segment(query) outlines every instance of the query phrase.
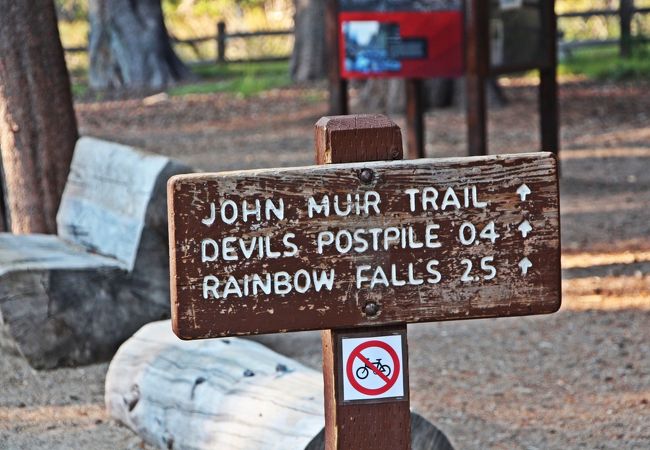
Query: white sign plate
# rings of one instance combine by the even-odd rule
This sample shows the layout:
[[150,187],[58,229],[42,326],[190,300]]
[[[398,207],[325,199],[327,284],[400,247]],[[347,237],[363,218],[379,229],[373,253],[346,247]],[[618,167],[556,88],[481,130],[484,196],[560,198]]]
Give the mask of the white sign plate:
[[359,338],[343,338],[341,342],[342,356],[343,386],[343,401],[372,400],[405,397],[403,351],[402,335],[390,335]]

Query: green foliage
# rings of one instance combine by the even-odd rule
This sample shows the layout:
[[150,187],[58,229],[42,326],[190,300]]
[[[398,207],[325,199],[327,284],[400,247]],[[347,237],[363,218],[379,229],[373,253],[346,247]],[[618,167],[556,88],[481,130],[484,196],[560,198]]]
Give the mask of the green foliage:
[[291,82],[288,72],[288,62],[271,62],[269,63],[228,63],[197,67],[193,71],[200,77],[204,79],[200,82],[184,84],[170,89],[168,94],[176,96],[192,94],[207,94],[221,92],[226,92],[240,95],[246,97],[254,95],[267,90],[289,86]]
[[584,75],[591,79],[615,81],[634,80],[650,80],[650,45],[636,45],[633,54],[630,58],[620,58],[618,46],[612,46],[597,48],[590,48],[575,50],[572,55],[559,65],[559,74]]

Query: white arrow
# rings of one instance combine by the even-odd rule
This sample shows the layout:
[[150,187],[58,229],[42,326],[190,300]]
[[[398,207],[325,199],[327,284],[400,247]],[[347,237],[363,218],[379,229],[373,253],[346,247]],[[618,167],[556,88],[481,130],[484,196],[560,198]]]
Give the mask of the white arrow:
[[532,267],[532,262],[526,257],[524,257],[518,264],[521,269],[522,273],[522,276],[526,276],[529,268]]
[[524,183],[518,188],[516,192],[520,196],[521,200],[522,201],[526,201],[526,197],[532,193],[532,192],[528,186]]
[[526,238],[529,232],[533,230],[530,224],[526,219],[525,221],[521,223],[518,227],[518,229],[521,233],[523,238]]

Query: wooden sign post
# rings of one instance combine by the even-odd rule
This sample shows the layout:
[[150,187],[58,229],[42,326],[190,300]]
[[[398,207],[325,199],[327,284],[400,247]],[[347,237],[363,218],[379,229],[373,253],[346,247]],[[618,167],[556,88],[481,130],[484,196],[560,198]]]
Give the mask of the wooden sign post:
[[320,166],[175,176],[168,183],[172,320],[175,333],[183,340],[304,330],[323,330],[323,365],[325,384],[326,445],[328,449],[409,449],[409,408],[407,323],[551,313],[560,307],[559,207],[556,158],[550,152],[482,157],[403,161],[400,128],[383,116],[341,116],[321,119],[316,126],[316,155]]
[[[343,381],[347,361],[343,360],[342,339],[352,341],[381,336],[397,336],[401,341],[401,374],[408,374],[406,322],[394,326],[381,328],[365,327],[353,329],[331,329],[322,331],[323,367],[325,394],[325,450],[350,449],[410,449],[410,402],[407,375],[400,378],[401,395],[384,402],[345,401]],[[334,163],[349,163],[400,160],[404,157],[400,128],[383,116],[362,116],[362,121],[356,116],[324,117],[316,123],[315,132],[316,163],[320,165]],[[393,361],[385,361],[392,373],[380,380],[387,371],[369,372],[362,382],[370,378],[378,384],[370,387],[376,389],[388,388],[384,394],[391,395],[390,390],[397,382],[396,366]],[[362,306],[364,314],[371,319],[380,313],[379,303],[370,301]],[[371,172],[360,172],[358,176],[368,183],[376,182]],[[355,372],[367,367],[372,370],[379,368],[367,360],[356,368]],[[359,364],[354,360],[351,365]]]

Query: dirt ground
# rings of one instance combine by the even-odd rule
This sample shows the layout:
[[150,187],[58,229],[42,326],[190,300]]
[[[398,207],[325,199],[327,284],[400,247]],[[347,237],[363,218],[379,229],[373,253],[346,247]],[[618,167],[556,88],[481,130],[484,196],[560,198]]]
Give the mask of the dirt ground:
[[[575,80],[563,82],[561,90],[562,129],[561,188],[563,271],[563,308],[552,316],[425,324],[408,327],[412,407],[440,427],[459,449],[650,449],[650,84],[605,84]],[[77,103],[81,133],[132,144],[183,160],[201,170],[222,170],[311,164],[313,157],[313,123],[325,113],[325,92],[314,86],[273,91],[247,100],[230,95],[203,95],[167,98],[163,96],[118,101]],[[107,364],[43,372],[32,371],[4,339],[0,344],[0,412],[0,449],[114,449],[147,448],[136,435],[110,419],[103,410],[103,385]],[[515,79],[505,88],[511,104],[490,113],[491,152],[507,153],[538,150],[535,88]],[[427,156],[462,156],[465,150],[464,114],[452,109],[427,114]],[[318,369],[320,362],[320,342],[317,333],[302,333],[295,336],[265,340],[275,348]]]

